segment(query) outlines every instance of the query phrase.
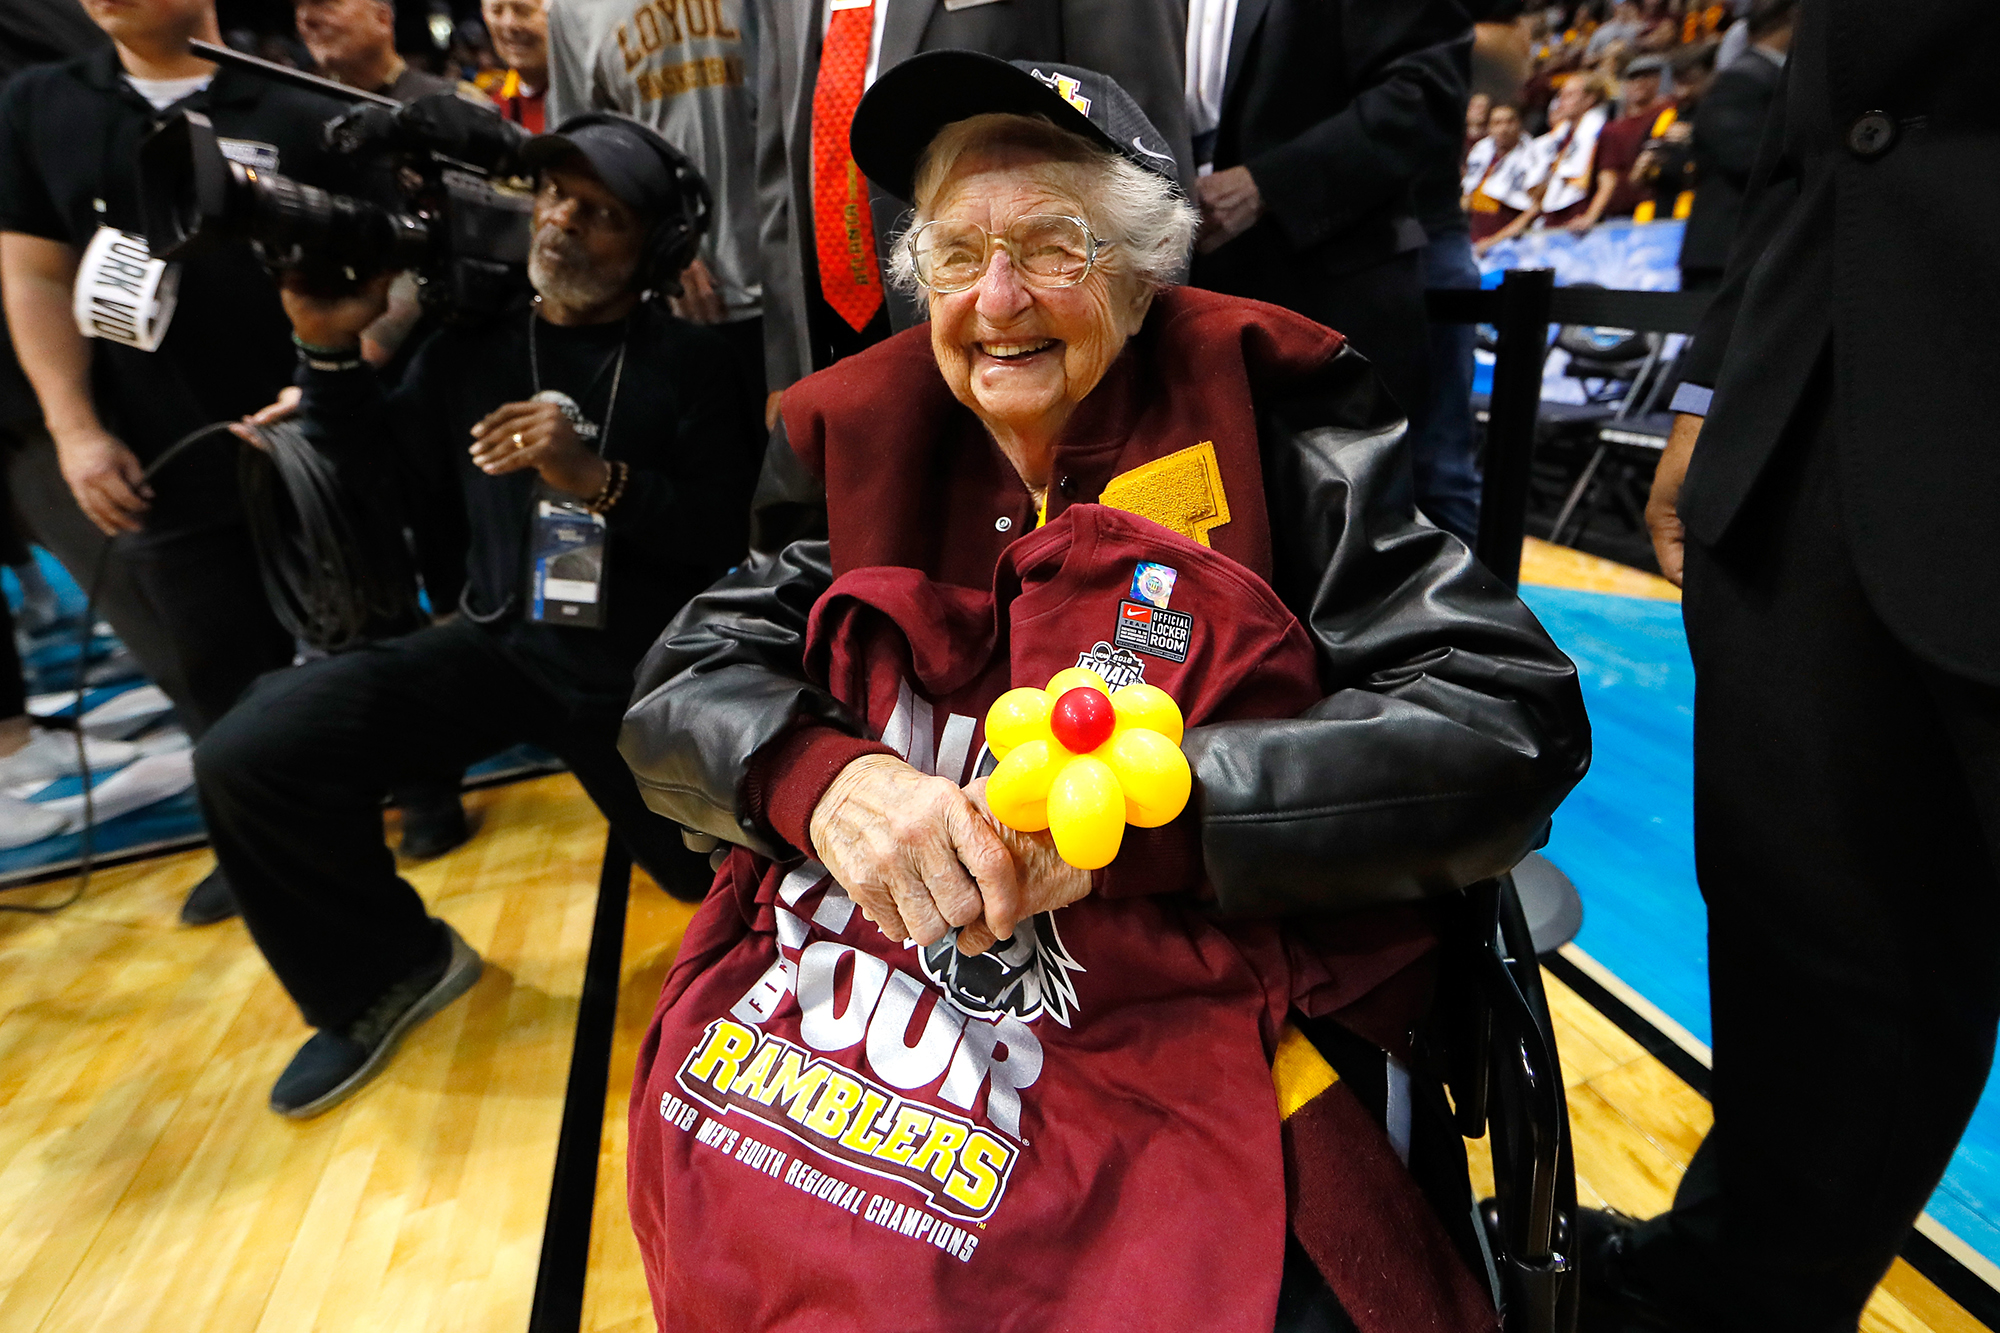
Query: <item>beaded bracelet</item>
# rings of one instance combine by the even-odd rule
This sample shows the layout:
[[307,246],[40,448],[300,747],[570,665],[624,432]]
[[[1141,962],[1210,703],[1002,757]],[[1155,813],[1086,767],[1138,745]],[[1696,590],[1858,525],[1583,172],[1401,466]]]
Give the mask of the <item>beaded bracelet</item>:
[[326,372],[341,372],[360,369],[365,363],[357,348],[329,348],[306,343],[294,332],[292,340],[301,360],[309,369]]
[[610,473],[598,494],[585,505],[588,511],[595,514],[603,514],[612,508],[621,498],[629,476],[629,466],[623,461],[609,461],[608,466]]

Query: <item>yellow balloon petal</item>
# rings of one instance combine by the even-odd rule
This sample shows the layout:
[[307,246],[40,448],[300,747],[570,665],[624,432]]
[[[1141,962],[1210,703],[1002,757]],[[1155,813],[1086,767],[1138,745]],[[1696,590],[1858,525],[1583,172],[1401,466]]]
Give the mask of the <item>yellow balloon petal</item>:
[[1136,728],[1158,733],[1176,746],[1181,742],[1184,732],[1183,716],[1172,696],[1158,687],[1141,682],[1121,688],[1111,696],[1118,727],[1123,728]]
[[1003,693],[990,708],[986,721],[986,742],[996,758],[1003,759],[1014,749],[1027,741],[1049,736],[1048,721],[1053,698],[1042,690],[1031,688],[1016,688]]
[[1191,771],[1182,750],[1159,731],[1135,728],[1118,731],[1101,752],[1119,782],[1125,799],[1125,819],[1137,827],[1148,828],[1165,825],[1181,813],[1191,795]]
[[1104,867],[1116,857],[1125,827],[1125,801],[1117,778],[1109,766],[1097,758],[1082,757],[1071,760],[1055,777],[1047,801],[1049,827],[1059,853],[1069,864],[1089,871]]
[[1087,686],[1109,696],[1112,692],[1104,679],[1096,671],[1083,667],[1073,667],[1058,672],[1049,681],[1046,692],[1051,704],[1070,689]]
[[996,819],[1007,827],[1027,832],[1036,832],[1048,827],[1046,805],[1052,783],[1068,756],[1050,741],[1029,740],[1012,750],[998,765],[988,779],[986,791],[987,804]]

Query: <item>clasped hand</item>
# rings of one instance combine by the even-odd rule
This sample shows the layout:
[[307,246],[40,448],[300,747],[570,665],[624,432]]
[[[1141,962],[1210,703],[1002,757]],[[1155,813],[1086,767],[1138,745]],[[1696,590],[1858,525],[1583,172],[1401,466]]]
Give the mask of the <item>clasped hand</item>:
[[586,500],[600,493],[609,475],[608,465],[579,439],[571,422],[555,402],[529,401],[503,404],[470,428],[474,439],[470,452],[473,463],[489,475],[497,476],[529,468],[536,469],[551,488]]
[[809,834],[822,864],[888,938],[928,946],[958,927],[957,949],[968,955],[986,952],[999,939],[1010,939],[1019,920],[1068,905],[1090,892],[1090,874],[1061,861],[1048,834],[1024,834],[997,824],[985,807],[983,777],[963,790],[947,779],[924,775],[898,758],[873,754],[851,762],[838,775],[813,812]]

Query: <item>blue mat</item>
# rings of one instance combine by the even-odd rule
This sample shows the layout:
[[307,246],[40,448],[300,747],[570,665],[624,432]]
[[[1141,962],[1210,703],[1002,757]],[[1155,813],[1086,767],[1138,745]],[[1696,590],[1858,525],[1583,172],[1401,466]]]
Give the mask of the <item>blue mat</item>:
[[[1578,945],[1705,1043],[1712,1041],[1706,979],[1706,913],[1696,885],[1692,837],[1692,742],[1693,676],[1677,603],[1528,585],[1521,594],[1559,644],[1578,664],[1596,741],[1592,769],[1556,816],[1546,856],[1576,883],[1586,909]],[[2000,1078],[1988,1087],[1928,1212],[1988,1259],[2000,1264]]]
[[[35,561],[54,592],[63,623],[34,636],[23,655],[24,674],[30,695],[73,688],[84,593],[47,551],[35,548]],[[203,841],[205,834],[197,798],[191,789],[100,823],[94,831],[94,854],[103,859]],[[0,885],[67,869],[77,863],[82,851],[82,834],[64,832],[18,848],[0,849]],[[478,782],[561,769],[560,760],[536,747],[522,745],[483,760],[467,769],[467,780]],[[136,677],[85,690],[85,712],[144,682]],[[120,645],[109,633],[92,635],[85,660],[93,665],[109,657]],[[24,592],[14,571],[0,566],[0,591],[18,614]],[[76,794],[82,787],[79,779],[66,777],[38,791],[32,799],[46,801]],[[93,788],[115,775],[116,769],[93,773]]]

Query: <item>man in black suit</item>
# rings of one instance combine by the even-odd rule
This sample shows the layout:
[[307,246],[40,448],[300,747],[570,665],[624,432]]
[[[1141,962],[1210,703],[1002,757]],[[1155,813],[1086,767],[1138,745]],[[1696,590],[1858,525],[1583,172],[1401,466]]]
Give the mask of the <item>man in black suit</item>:
[[1716,1120],[1667,1214],[1639,1226],[1587,1215],[1583,1247],[1589,1329],[1663,1328],[1849,1332],[1942,1175],[1986,1081],[2000,1008],[2000,873],[2000,451],[1992,446],[1991,326],[2000,304],[2000,260],[1990,239],[2000,188],[1989,166],[2000,147],[1989,76],[2000,56],[2000,13],[1977,0],[1888,8],[1869,0],[1821,0],[1802,6],[1724,283],[1698,334],[1648,512],[1663,571],[1686,582],[1685,616],[1695,669],[1696,862],[1708,910]]
[[[1105,72],[1129,93],[1174,149],[1184,182],[1193,182],[1182,93],[1183,0],[872,0],[757,0],[757,168],[763,227],[761,241],[767,384],[773,394],[800,378],[925,317],[920,304],[892,292],[881,292],[872,315],[853,305],[859,326],[830,306],[823,294],[814,233],[814,111],[820,80],[822,44],[844,12],[860,8],[874,35],[861,84],[922,50],[967,49],[1009,60],[1047,60]],[[875,246],[874,287],[907,206],[871,185],[865,194]],[[846,142],[846,124],[827,130]]]
[[1750,48],[1714,79],[1702,98],[1694,122],[1692,149],[1696,172],[1696,195],[1684,234],[1680,263],[1683,290],[1710,290],[1720,285],[1731,242],[1739,225],[1744,196],[1762,132],[1791,42],[1798,0],[1761,0],[1749,19]]
[[[1205,170],[1198,187],[1203,220],[1193,284],[1283,305],[1343,332],[1373,363],[1406,411],[1421,402],[1427,378],[1422,256],[1427,237],[1414,212],[1411,186],[1436,160],[1455,156],[1463,132],[1472,23],[1458,0],[1413,0],[1397,5],[1365,4],[1357,0],[1239,0],[1225,45],[1227,60],[1211,139],[1196,149]],[[1201,3],[1190,6],[1190,79],[1203,81]]]

